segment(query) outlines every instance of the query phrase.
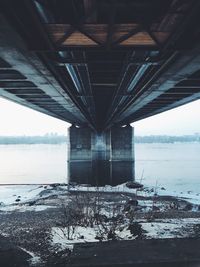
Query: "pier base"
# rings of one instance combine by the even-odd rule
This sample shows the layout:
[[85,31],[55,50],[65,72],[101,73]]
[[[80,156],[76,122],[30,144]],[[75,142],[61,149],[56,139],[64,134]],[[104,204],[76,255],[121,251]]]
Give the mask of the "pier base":
[[86,126],[79,127],[72,125],[69,129],[69,154],[68,158],[69,178],[70,182],[74,182],[83,184],[100,185],[115,185],[134,180],[134,129],[129,125],[124,127],[116,126],[107,131],[100,133],[96,133]]

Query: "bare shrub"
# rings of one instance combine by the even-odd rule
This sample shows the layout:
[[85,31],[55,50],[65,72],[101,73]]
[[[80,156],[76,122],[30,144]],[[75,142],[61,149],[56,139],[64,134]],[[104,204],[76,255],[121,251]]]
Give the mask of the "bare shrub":
[[74,235],[76,228],[79,226],[87,228],[88,227],[94,228],[96,235],[96,239],[101,240],[111,240],[120,239],[120,234],[124,229],[126,227],[134,222],[135,215],[132,209],[128,214],[130,215],[124,214],[124,205],[121,201],[116,202],[112,202],[107,203],[105,200],[105,195],[97,189],[96,192],[91,193],[89,192],[80,192],[74,195],[71,202],[66,205],[62,204],[62,215],[61,222],[59,226],[62,227],[63,231],[68,233],[64,234],[68,239],[72,239]]
[[106,239],[104,240],[110,239],[112,240],[119,239],[118,232],[120,232],[123,224],[124,222],[124,216],[122,213],[122,209],[120,204],[113,204],[107,207],[107,215],[103,214],[99,214],[99,216],[97,222],[97,238],[100,240]]
[[80,219],[81,215],[76,209],[76,208],[73,202],[71,202],[66,205],[62,204],[61,211],[62,216],[60,222],[56,224],[60,227],[60,228],[63,233],[64,236],[68,239],[73,239],[74,233]]

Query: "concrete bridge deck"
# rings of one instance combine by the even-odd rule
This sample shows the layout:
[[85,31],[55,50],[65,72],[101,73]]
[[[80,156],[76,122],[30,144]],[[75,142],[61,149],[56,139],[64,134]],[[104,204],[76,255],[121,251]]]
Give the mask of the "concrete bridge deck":
[[199,0],[185,1],[134,0],[130,1],[116,0],[112,1],[90,0],[71,1],[37,0],[1,0],[0,49],[0,95],[17,102],[66,121],[79,125],[86,124],[95,130],[100,131],[110,128],[116,124],[124,125],[192,101],[200,98],[200,46],[199,19],[200,4]]

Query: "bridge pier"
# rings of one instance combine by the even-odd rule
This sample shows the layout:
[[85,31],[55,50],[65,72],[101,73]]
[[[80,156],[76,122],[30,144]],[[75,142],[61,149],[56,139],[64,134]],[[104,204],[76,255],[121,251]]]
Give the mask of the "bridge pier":
[[119,126],[115,126],[105,132],[99,133],[95,132],[86,126],[79,127],[72,125],[69,129],[69,149],[68,162],[69,178],[70,182],[85,183],[95,185],[106,185],[104,184],[116,185],[127,181],[134,180],[134,129],[129,125],[123,127]]

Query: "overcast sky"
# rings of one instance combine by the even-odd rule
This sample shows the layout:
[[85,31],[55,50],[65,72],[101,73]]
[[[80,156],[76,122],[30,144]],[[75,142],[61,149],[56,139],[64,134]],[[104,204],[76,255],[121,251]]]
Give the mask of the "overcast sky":
[[[50,132],[56,132],[59,134],[66,134],[69,124],[57,119],[51,117],[30,109],[1,98],[0,99],[0,135],[43,135]],[[170,135],[180,135],[187,134],[200,133],[200,100],[196,101],[180,107],[160,114],[140,121],[133,124],[135,128],[135,135],[161,135],[165,134]]]

